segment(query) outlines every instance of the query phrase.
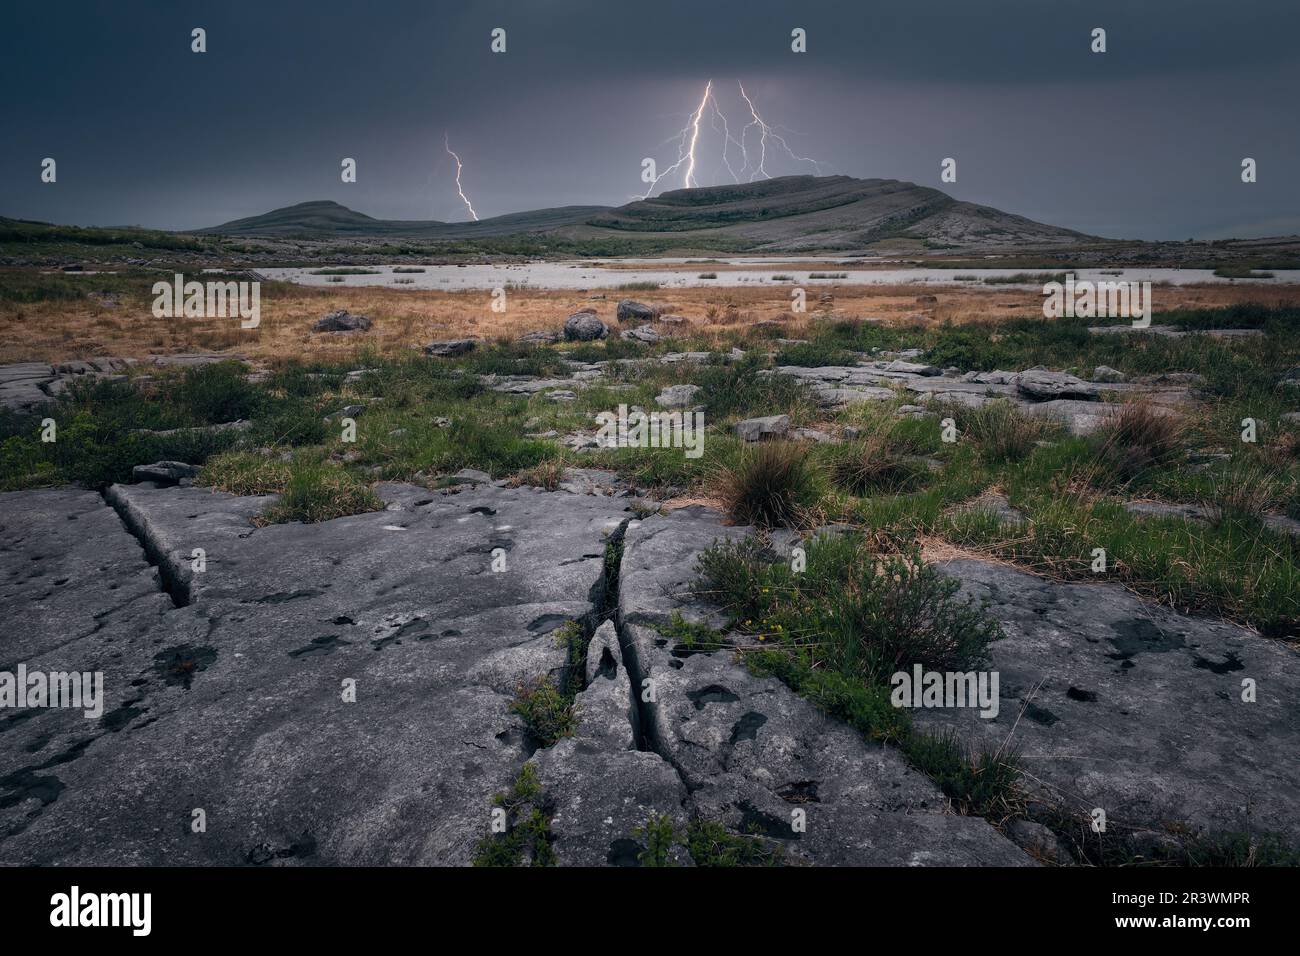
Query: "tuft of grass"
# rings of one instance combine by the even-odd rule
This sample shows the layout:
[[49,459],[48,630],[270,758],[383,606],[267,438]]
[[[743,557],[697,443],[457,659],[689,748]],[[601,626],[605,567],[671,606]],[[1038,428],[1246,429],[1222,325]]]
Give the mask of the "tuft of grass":
[[480,840],[473,856],[473,865],[481,867],[554,866],[556,862],[550,828],[551,810],[543,794],[535,765],[530,762],[524,764],[510,790],[496,795],[493,800],[494,805],[506,811],[506,831],[498,833],[492,833]]
[[1015,751],[989,750],[971,746],[963,742],[953,730],[933,734],[913,731],[904,741],[902,749],[915,768],[932,778],[953,803],[958,813],[998,818],[1007,816],[1013,808],[1016,785],[1020,775],[1019,758]]
[[742,451],[735,464],[721,468],[715,477],[714,483],[724,510],[733,521],[762,528],[803,526],[809,523],[821,495],[820,476],[801,447],[796,443],[773,440]]
[[290,462],[256,453],[243,451],[232,451],[214,457],[207,462],[198,475],[196,483],[223,492],[240,496],[279,494],[287,488],[293,475],[293,468]]
[[643,867],[671,867],[671,850],[676,838],[676,833],[672,818],[665,814],[651,813],[645,825],[634,830],[634,836],[644,841],[646,847],[638,854],[638,860]]
[[520,686],[510,707],[511,711],[520,715],[524,721],[527,734],[541,748],[550,747],[561,739],[572,735],[577,726],[572,697],[562,692],[548,675],[529,684]]
[[1098,457],[1112,465],[1116,473],[1127,481],[1154,467],[1170,464],[1183,453],[1189,431],[1182,417],[1147,402],[1133,402],[1126,404],[1104,422],[1093,434],[1093,439],[1098,445]]
[[836,671],[850,680],[884,686],[892,673],[917,663],[934,670],[966,670],[985,661],[988,644],[1002,636],[1001,628],[978,604],[956,598],[961,583],[923,562],[917,549],[900,554],[874,554],[859,535],[819,536],[806,544],[807,569],[796,573],[786,562],[769,563],[753,539],[716,545],[703,553],[698,562],[706,593],[730,612],[739,630],[780,650],[792,652],[810,668]]
[[749,867],[782,865],[783,853],[779,847],[757,837],[733,834],[717,821],[694,820],[687,827],[686,846],[696,866],[705,867]]
[[828,446],[824,455],[832,481],[838,486],[855,494],[865,495],[886,491],[904,491],[919,486],[928,476],[928,469],[923,462],[898,450],[895,443],[893,424],[883,419],[877,419],[868,427],[861,429],[859,437],[843,444]]
[[372,489],[339,467],[323,463],[299,463],[295,462],[279,499],[264,512],[260,519],[262,524],[271,524],[293,522],[316,523],[341,517],[382,510],[385,506]]
[[1037,442],[1061,431],[1055,422],[1026,415],[1010,402],[1003,399],[995,399],[977,408],[960,407],[951,411],[957,422],[960,434],[974,440],[986,461],[998,463],[1021,461],[1035,449]]
[[1210,489],[1201,502],[1210,512],[1212,522],[1219,526],[1238,525],[1247,528],[1260,525],[1266,515],[1282,508],[1287,497],[1286,490],[1278,470],[1258,460],[1238,459],[1216,472],[1210,479]]

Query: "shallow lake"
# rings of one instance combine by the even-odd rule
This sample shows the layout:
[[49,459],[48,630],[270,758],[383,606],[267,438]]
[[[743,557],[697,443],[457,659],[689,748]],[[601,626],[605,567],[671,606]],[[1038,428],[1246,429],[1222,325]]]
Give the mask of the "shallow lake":
[[[699,261],[685,259],[546,261],[512,264],[365,266],[372,274],[350,275],[317,274],[322,268],[263,268],[256,271],[265,279],[285,280],[311,286],[380,286],[418,290],[439,289],[449,291],[523,288],[544,289],[610,289],[642,283],[656,283],[663,288],[765,285],[894,285],[899,284],[996,288],[1006,283],[988,284],[986,280],[1059,271],[1000,268],[970,269],[901,268],[864,265],[863,259],[841,260],[820,257],[775,259],[734,258]],[[1144,268],[1115,270],[1085,269],[1074,271],[1078,281],[1146,281],[1178,285],[1231,282],[1205,269]],[[1277,270],[1271,279],[1234,280],[1243,285],[1300,283],[1300,270]],[[1010,284],[1024,288],[1041,288],[1044,280]],[[693,267],[687,270],[662,268],[691,262]],[[423,272],[397,272],[393,269],[422,268]]]

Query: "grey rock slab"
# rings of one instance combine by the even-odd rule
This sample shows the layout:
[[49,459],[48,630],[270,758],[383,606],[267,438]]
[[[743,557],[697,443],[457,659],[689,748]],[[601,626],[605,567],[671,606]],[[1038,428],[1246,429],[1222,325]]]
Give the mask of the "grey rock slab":
[[312,332],[345,333],[364,332],[370,330],[372,323],[368,316],[352,314],[345,310],[335,310],[327,314],[313,324]]
[[[520,718],[509,710],[514,686],[543,673],[564,673],[565,651],[553,634],[566,620],[590,618],[601,598],[605,542],[624,517],[608,499],[486,487],[436,493],[384,488],[386,499],[409,506],[312,525],[272,525],[212,540],[218,572],[187,607],[173,608],[156,586],[138,545],[110,509],[95,500],[30,492],[7,503],[63,564],[97,557],[112,573],[85,574],[88,590],[72,597],[72,614],[114,601],[134,575],[154,587],[129,605],[150,605],[149,626],[122,633],[102,627],[67,646],[99,651],[112,667],[111,715],[69,745],[62,726],[46,751],[28,752],[44,714],[0,734],[0,761],[19,770],[0,798],[0,861],[7,863],[199,864],[464,864],[486,830],[492,795],[507,788],[528,756]],[[197,489],[137,487],[124,488],[149,527],[181,542],[200,537],[187,525],[213,519],[202,507],[215,505],[217,523],[231,519],[228,501]],[[206,808],[211,826],[205,838],[194,838],[186,824],[195,806]],[[26,612],[31,588],[5,594],[6,618]],[[40,564],[14,549],[0,564]],[[71,526],[63,542],[47,534],[58,521]],[[506,554],[505,570],[491,571],[492,551]],[[355,681],[355,703],[341,699],[345,681]],[[46,606],[28,614],[34,622],[49,614]],[[126,547],[123,557],[110,554],[114,540]]]
[[463,338],[431,342],[424,347],[425,354],[437,357],[451,357],[463,355],[475,349],[477,345],[477,340],[470,338]]
[[790,427],[790,418],[786,415],[775,415],[744,420],[737,422],[733,427],[734,432],[746,442],[755,442],[780,437],[786,434]]
[[1088,333],[1095,335],[1150,335],[1168,338],[1182,338],[1186,333],[1175,326],[1161,325],[1153,325],[1145,327],[1135,327],[1129,324],[1098,327],[1088,327]]
[[1099,392],[1098,386],[1064,373],[1041,369],[1031,369],[1022,372],[1013,379],[1012,383],[1020,393],[1036,401],[1063,399],[1079,399],[1086,400],[1096,398]]
[[561,338],[560,334],[552,331],[544,330],[540,330],[527,333],[519,337],[517,341],[524,343],[536,345],[549,345],[558,342]]
[[895,360],[884,365],[881,371],[928,377],[938,376],[942,374],[940,369],[932,365],[909,362],[901,360]]
[[[945,562],[943,569],[961,582],[964,594],[989,602],[989,612],[1002,623],[1008,637],[990,645],[991,665],[1000,675],[1001,712],[993,719],[981,719],[974,710],[923,709],[913,713],[919,724],[933,730],[951,726],[995,748],[1012,735],[1033,786],[1084,815],[1096,806],[1106,810],[1109,829],[1121,835],[1130,829],[1277,832],[1294,841],[1300,833],[1300,763],[1294,759],[1300,716],[1293,703],[1300,692],[1300,659],[1294,649],[1239,626],[1183,615],[1141,600],[1119,585],[1055,583],[1000,565],[974,560]],[[1247,676],[1257,681],[1257,701],[1243,703],[1241,681]]]
[[839,408],[871,401],[889,401],[897,397],[898,393],[887,387],[848,387],[838,388],[821,386],[815,388],[814,395],[819,404],[828,407]]
[[627,340],[634,340],[650,344],[657,343],[660,339],[660,334],[648,325],[644,325],[637,328],[620,332],[620,338]]
[[134,482],[151,481],[160,484],[175,484],[185,479],[194,479],[199,473],[201,467],[182,462],[166,460],[146,465],[137,465],[132,468],[132,477]]
[[138,603],[154,604],[157,597],[170,604],[163,596],[157,576],[140,545],[100,494],[73,488],[0,493],[0,602],[5,626],[0,631],[0,670],[101,631],[125,610]]
[[679,384],[666,387],[655,399],[656,404],[663,408],[678,409],[693,407],[696,403],[696,396],[702,390],[700,386],[689,384]]
[[[535,756],[542,793],[553,809],[550,827],[556,861],[560,866],[638,866],[640,854],[646,849],[645,838],[635,831],[646,825],[652,815],[668,817],[677,832],[686,830],[686,788],[672,766],[654,753],[632,750],[611,750],[584,738],[565,739]],[[668,861],[674,865],[690,865],[690,858],[680,846],[672,847]]]
[[485,376],[481,379],[494,391],[515,394],[533,394],[551,389],[564,388],[569,388],[577,384],[573,379],[493,376]]
[[719,512],[700,505],[692,505],[629,523],[624,539],[624,551],[620,574],[618,612],[620,626],[667,624],[676,612],[688,621],[716,626],[724,622],[716,608],[707,601],[698,600],[693,592],[696,579],[695,563],[698,554],[717,542],[743,539],[750,528],[723,526]]

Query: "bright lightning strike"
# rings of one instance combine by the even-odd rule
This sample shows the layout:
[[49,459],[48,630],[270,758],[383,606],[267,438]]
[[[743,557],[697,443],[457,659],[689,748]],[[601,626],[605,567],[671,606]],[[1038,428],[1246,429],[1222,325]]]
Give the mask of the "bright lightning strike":
[[712,98],[712,83],[711,78],[707,84],[700,103],[690,116],[686,125],[678,135],[678,160],[653,179],[642,199],[647,198],[661,180],[686,164],[683,180],[683,187],[688,188],[698,184],[694,178],[696,159],[695,153],[699,137],[699,126],[705,108]]
[[467,208],[471,216],[474,221],[480,221],[470,201],[463,190],[461,183],[462,162],[459,156],[450,148],[447,134],[444,135],[444,146],[446,151],[454,160],[456,164],[456,187],[460,198]]
[[777,133],[759,115],[753,102],[744,90],[743,85],[737,81],[740,92],[751,112],[752,120],[742,131],[741,137],[742,141],[750,128],[758,125],[760,138],[759,151],[759,160],[750,177],[751,182],[759,176],[771,178],[765,167],[767,154],[767,143],[769,138],[778,144],[795,161],[811,163],[820,176],[821,164],[816,160],[795,154],[784,138]]
[[[662,180],[682,169],[682,187],[689,188],[700,186],[696,173],[701,123],[706,109],[710,109],[710,124],[713,131],[721,136],[722,146],[721,162],[736,183],[748,172],[749,183],[758,178],[773,178],[766,168],[769,140],[797,162],[808,162],[821,175],[821,163],[814,159],[796,154],[782,136],[760,116],[753,101],[738,80],[738,87],[752,118],[737,138],[731,134],[727,118],[719,106],[710,79],[696,108],[690,113],[685,126],[664,143],[676,140],[678,152],[676,161],[656,175],[641,199],[647,199]],[[749,130],[758,127],[758,161],[752,166],[746,140]],[[729,149],[733,146],[739,150],[742,162],[739,172],[732,165]]]

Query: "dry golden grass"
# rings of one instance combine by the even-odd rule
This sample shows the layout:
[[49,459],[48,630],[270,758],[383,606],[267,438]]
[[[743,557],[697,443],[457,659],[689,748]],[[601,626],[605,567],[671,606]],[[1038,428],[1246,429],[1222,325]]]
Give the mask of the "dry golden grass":
[[[558,330],[569,313],[589,306],[612,325],[617,301],[625,296],[649,302],[691,319],[690,333],[712,338],[762,320],[785,321],[788,337],[799,337],[816,318],[876,318],[890,324],[929,321],[962,323],[1041,314],[1042,295],[1035,289],[938,289],[917,284],[872,287],[844,285],[817,286],[809,290],[809,313],[791,315],[787,288],[779,286],[752,288],[710,287],[623,293],[613,290],[591,293],[585,290],[516,290],[509,293],[507,312],[492,313],[488,291],[454,292],[363,287],[319,288],[267,282],[262,287],[260,328],[240,330],[237,320],[155,319],[150,312],[151,295],[122,295],[118,306],[110,308],[89,298],[76,302],[0,303],[0,362],[61,361],[99,356],[146,357],[153,354],[193,351],[231,352],[254,360],[344,357],[363,344],[388,355],[446,337],[513,338],[533,330]],[[1300,303],[1299,286],[1245,287],[1227,284],[1161,288],[1160,308],[1211,307],[1243,302]],[[313,334],[310,325],[327,312],[339,308],[371,317],[375,324],[369,333],[352,335]],[[937,295],[938,303],[917,304],[918,295]],[[831,293],[832,302],[819,301],[822,293]]]

